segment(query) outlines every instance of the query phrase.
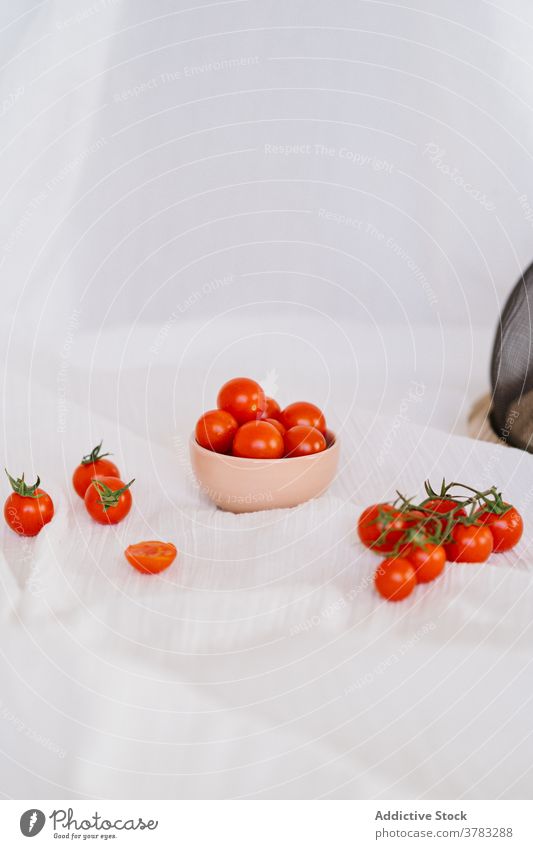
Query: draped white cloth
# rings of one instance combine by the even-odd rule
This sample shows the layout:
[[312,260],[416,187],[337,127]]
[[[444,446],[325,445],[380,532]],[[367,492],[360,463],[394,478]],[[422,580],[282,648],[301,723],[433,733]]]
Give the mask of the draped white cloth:
[[[466,438],[468,408],[487,388],[491,337],[504,296],[531,256],[531,9],[527,3],[329,2],[234,0],[213,3],[23,0],[0,9],[1,85],[0,220],[2,403],[1,460],[13,475],[39,476],[56,503],[56,517],[35,540],[23,541],[3,526],[0,536],[0,793],[14,798],[522,797],[531,795],[532,457],[510,449]],[[213,406],[219,384],[241,373],[257,378],[284,404],[304,398],[322,405],[343,446],[340,474],[326,495],[295,510],[237,516],[216,511],[194,485],[187,462],[187,442],[199,413]],[[443,578],[399,605],[383,604],[371,587],[376,558],[357,543],[354,525],[363,506],[396,493],[421,494],[424,480],[444,477],[487,486],[495,482],[524,513],[527,532],[517,551],[479,566],[449,565]],[[102,438],[127,479],[133,478],[134,509],[123,524],[107,529],[92,523],[69,483],[73,467]],[[137,574],[122,556],[125,545],[147,538],[171,539],[181,551],[173,567],[155,579]]]

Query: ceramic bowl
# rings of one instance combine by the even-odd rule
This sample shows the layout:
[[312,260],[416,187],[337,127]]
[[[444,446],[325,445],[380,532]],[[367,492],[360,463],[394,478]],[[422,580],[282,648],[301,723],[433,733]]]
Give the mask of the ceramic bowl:
[[328,447],[322,452],[301,457],[266,460],[235,457],[216,453],[200,446],[192,435],[190,443],[190,454],[193,471],[202,491],[221,509],[235,513],[251,512],[268,509],[294,507],[325,492],[335,477],[339,458],[339,442],[332,432],[327,432]]

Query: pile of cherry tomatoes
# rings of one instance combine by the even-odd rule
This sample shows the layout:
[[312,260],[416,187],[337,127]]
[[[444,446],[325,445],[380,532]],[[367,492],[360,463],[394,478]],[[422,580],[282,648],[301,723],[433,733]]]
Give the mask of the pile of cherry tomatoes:
[[[94,521],[104,525],[113,525],[122,521],[130,511],[132,504],[131,486],[134,480],[124,483],[118,468],[109,458],[109,453],[101,454],[102,442],[83,458],[73,473],[72,481],[74,489],[83,500],[88,513]],[[4,506],[4,517],[9,527],[20,536],[34,537],[54,518],[54,504],[49,494],[40,487],[40,478],[30,487],[23,478],[13,479],[6,470],[13,491],[8,497]],[[145,541],[128,547],[124,553],[129,562],[141,572],[155,574],[170,566],[178,553],[174,544],[157,541]]]
[[196,441],[201,447],[215,452],[244,458],[277,459],[284,457],[300,457],[324,451],[328,446],[325,416],[318,407],[308,402],[294,402],[282,410],[275,400],[266,396],[261,386],[254,380],[247,378],[235,378],[222,385],[217,398],[217,409],[205,412],[197,422],[195,432]]
[[495,487],[482,492],[466,485],[443,481],[440,492],[436,493],[427,481],[425,485],[426,498],[418,504],[400,495],[395,502],[376,504],[365,509],[358,520],[358,534],[362,543],[375,552],[386,556],[375,573],[375,586],[379,594],[388,600],[398,601],[410,595],[418,583],[427,583],[438,577],[444,570],[446,562],[484,563],[492,553],[508,551],[517,544],[523,534],[523,520],[517,509],[505,501]]

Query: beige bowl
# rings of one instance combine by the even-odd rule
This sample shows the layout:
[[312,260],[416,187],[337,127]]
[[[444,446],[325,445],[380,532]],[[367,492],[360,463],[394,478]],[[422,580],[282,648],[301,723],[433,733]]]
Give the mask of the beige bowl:
[[325,492],[335,477],[339,458],[339,443],[332,432],[327,433],[328,448],[322,452],[308,456],[270,460],[241,458],[216,453],[202,448],[192,436],[190,444],[190,455],[193,470],[201,490],[220,508],[234,513],[251,512],[259,510],[294,507]]

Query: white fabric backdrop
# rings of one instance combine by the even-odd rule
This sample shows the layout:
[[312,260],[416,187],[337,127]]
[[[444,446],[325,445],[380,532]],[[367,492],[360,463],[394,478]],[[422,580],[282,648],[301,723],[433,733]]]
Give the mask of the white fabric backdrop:
[[[56,502],[57,518],[29,544],[2,530],[0,792],[12,797],[457,797],[528,796],[531,790],[531,529],[516,556],[494,558],[489,566],[451,566],[439,586],[424,588],[402,606],[382,605],[368,583],[376,561],[355,543],[354,524],[363,505],[400,489],[414,494],[428,475],[500,484],[528,515],[531,502],[531,457],[464,439],[470,402],[486,387],[491,338],[502,300],[531,255],[531,10],[527,3],[265,2],[179,3],[57,2],[2,7],[0,263],[3,281],[2,458],[13,473],[40,474]],[[304,396],[324,406],[342,441],[343,469],[328,495],[295,511],[235,517],[212,510],[192,483],[184,449],[199,411],[212,405],[218,384],[242,371],[260,379],[285,402]],[[136,477],[134,510],[126,523],[112,530],[92,526],[68,484],[72,467],[103,435],[126,474]],[[173,569],[153,581],[134,574],[121,555],[125,543],[153,535],[173,539],[182,553]]]

